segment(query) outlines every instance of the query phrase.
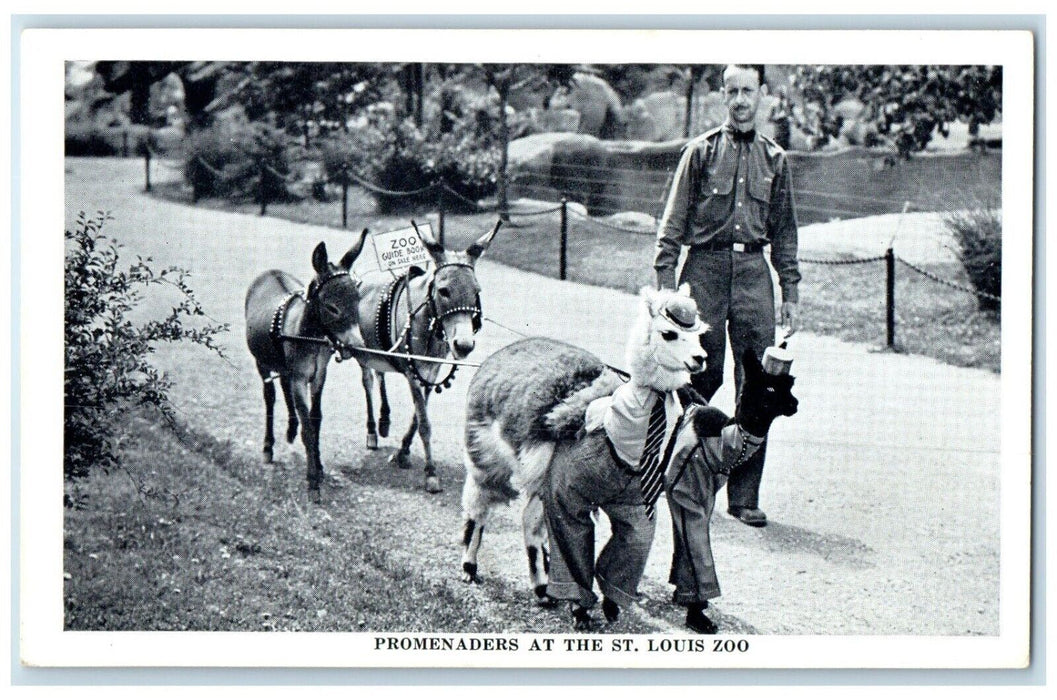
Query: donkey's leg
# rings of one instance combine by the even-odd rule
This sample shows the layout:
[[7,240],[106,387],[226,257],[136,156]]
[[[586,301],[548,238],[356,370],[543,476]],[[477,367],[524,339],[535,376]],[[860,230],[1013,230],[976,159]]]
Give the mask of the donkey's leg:
[[373,371],[365,365],[361,364],[361,378],[365,396],[367,417],[366,420],[366,447],[370,450],[376,450],[378,447],[378,437],[376,431],[376,427],[374,414],[372,392],[373,394]]
[[390,425],[390,406],[388,401],[384,373],[378,372],[377,377],[379,385],[380,399],[380,412],[378,424],[378,433],[383,438],[388,437]]
[[291,382],[289,378],[283,377],[280,381],[288,413],[288,424],[286,438],[288,443],[292,443],[297,436],[298,426],[298,416],[291,386]]
[[263,396],[266,410],[265,423],[265,434],[263,448],[263,461],[270,464],[273,460],[274,430],[273,431],[274,409],[276,394],[274,383],[267,377],[267,373],[258,368],[262,376],[263,388]]
[[423,446],[425,457],[425,490],[430,493],[438,493],[442,491],[432,458],[431,443],[431,426],[428,416],[428,400],[430,395],[429,391],[414,391],[413,395],[418,425],[418,432]]
[[326,365],[324,364],[317,372],[314,379],[310,384],[311,396],[311,406],[309,416],[311,422],[319,480],[321,481],[324,475],[324,469],[319,448],[322,418],[322,394],[326,379]]
[[309,496],[313,502],[320,503],[320,484],[322,468],[319,466],[318,441],[311,416],[309,389],[308,382],[298,378],[290,383],[292,398],[297,415],[300,419],[302,441],[306,451],[307,477]]
[[406,469],[410,468],[410,446],[418,430],[419,414],[417,407],[421,399],[420,393],[413,378],[409,375],[405,375],[409,386],[416,409],[413,415],[412,420],[407,431],[402,438],[399,449],[390,458],[390,463],[402,469]]

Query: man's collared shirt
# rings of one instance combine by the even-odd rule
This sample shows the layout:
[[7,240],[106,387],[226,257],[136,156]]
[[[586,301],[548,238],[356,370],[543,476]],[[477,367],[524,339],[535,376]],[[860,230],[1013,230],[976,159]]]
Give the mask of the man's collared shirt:
[[[585,428],[588,433],[603,427],[618,457],[633,468],[638,469],[644,447],[650,414],[656,401],[661,399],[662,395],[654,389],[629,381],[616,389],[612,395],[599,398],[587,406]],[[666,412],[666,427],[661,450],[662,457],[683,410],[676,393],[670,391],[663,394]]]
[[741,243],[771,246],[771,261],[778,274],[784,302],[798,302],[797,285],[801,278],[797,261],[798,234],[787,155],[776,143],[758,134],[748,144],[734,138],[732,125],[728,123],[689,142],[683,149],[670,190],[664,214],[659,227],[655,268],[661,285],[674,288],[677,263],[682,246]]

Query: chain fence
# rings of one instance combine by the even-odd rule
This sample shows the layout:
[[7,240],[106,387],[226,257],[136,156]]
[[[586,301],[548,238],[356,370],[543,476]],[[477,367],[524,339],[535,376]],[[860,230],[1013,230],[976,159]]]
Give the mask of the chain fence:
[[[419,188],[396,190],[373,181],[344,164],[335,178],[327,178],[324,183],[341,189],[341,227],[348,227],[349,188],[355,187],[372,196],[419,201],[432,196],[438,219],[437,241],[444,243],[446,215],[453,209],[474,214],[491,213],[507,219],[557,216],[556,226],[559,242],[557,277],[567,280],[570,215],[580,222],[612,233],[654,237],[663,212],[673,173],[672,169],[637,169],[577,163],[553,165],[550,173],[522,172],[511,175],[510,188],[539,206],[505,206],[472,200],[441,177]],[[896,254],[891,245],[884,254],[865,257],[845,256],[830,258],[799,256],[799,263],[826,266],[846,266],[886,263],[886,334],[889,347],[895,346],[895,271],[896,261],[916,274],[948,288],[1000,303],[1000,297],[948,279]],[[806,188],[794,188],[794,198],[809,198],[812,204],[797,203],[797,209],[839,218],[856,218],[876,214],[876,207],[888,208],[889,213],[924,212],[933,208],[920,203],[866,195],[827,192]],[[221,182],[247,176],[243,170],[233,176],[197,154],[183,153],[181,148],[164,154],[153,147],[148,139],[144,149],[146,190],[151,191],[151,168],[153,163],[171,172],[186,172],[188,163],[196,164]],[[269,202],[268,178],[288,188],[300,179],[296,174],[282,174],[262,157],[257,162],[257,198],[260,204],[260,215],[266,215]],[[637,225],[621,225],[629,216],[641,219]],[[592,215],[592,210],[613,212],[606,216]],[[192,201],[199,201],[199,193],[193,190]],[[848,206],[870,208],[869,213]],[[559,201],[550,204],[557,194]]]

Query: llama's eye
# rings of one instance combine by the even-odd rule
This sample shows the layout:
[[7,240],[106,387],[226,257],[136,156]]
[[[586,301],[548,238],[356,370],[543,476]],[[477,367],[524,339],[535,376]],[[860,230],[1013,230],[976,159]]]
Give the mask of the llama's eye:
[[678,337],[678,333],[670,330],[665,330],[667,331],[662,331],[661,336],[663,340],[670,342],[676,340]]

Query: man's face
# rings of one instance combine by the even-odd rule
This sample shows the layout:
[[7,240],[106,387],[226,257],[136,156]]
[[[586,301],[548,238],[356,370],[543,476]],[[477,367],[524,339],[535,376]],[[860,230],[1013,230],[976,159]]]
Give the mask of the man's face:
[[760,88],[758,75],[755,69],[736,67],[727,69],[724,75],[724,100],[729,112],[731,122],[741,130],[747,130],[754,127],[760,99]]

